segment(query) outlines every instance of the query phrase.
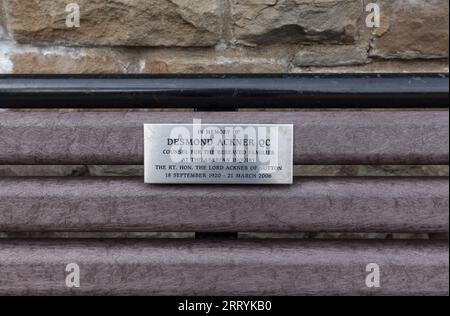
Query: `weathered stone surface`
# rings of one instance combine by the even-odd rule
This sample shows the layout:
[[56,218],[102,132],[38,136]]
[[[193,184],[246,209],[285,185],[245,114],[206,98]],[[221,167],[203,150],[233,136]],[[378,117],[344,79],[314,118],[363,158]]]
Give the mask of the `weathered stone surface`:
[[231,12],[233,24],[233,32],[238,42],[250,44],[281,43],[289,43],[294,44],[308,42],[345,43],[353,43],[358,35],[358,21],[363,10],[361,1],[347,0],[246,0],[231,0]]
[[381,20],[381,28],[376,30],[376,34],[371,52],[371,56],[386,58],[400,58],[404,59],[425,58],[444,58],[449,56],[449,0],[429,0],[425,1],[411,0],[384,0],[379,2],[383,14]]
[[76,74],[91,73],[123,73],[128,71],[127,67],[133,63],[123,59],[122,55],[117,53],[113,50],[107,49],[85,48],[45,47],[34,47],[26,45],[17,45],[11,42],[4,42],[0,44],[0,73],[35,74],[35,73],[48,74],[57,74],[72,73]]
[[311,46],[303,48],[295,55],[288,47],[284,47],[277,52],[273,49],[267,50],[256,50],[249,48],[219,51],[212,49],[139,49],[36,47],[25,45],[18,45],[8,41],[0,41],[0,73],[53,73],[57,74],[68,73],[179,73],[292,73],[355,73],[360,72],[371,73],[378,72],[429,73],[449,72],[448,59],[396,60],[374,58],[367,58],[362,47],[358,50],[355,45],[354,51],[345,45],[319,46]]
[[172,51],[168,50],[151,50],[144,53],[141,65],[143,73],[275,73],[286,72],[288,63],[287,59],[281,54],[274,52],[270,54],[256,51],[241,49],[223,50],[213,50],[199,49],[195,50]]
[[86,55],[73,58],[71,55],[44,55],[29,53],[25,54],[19,54],[12,57],[13,66],[14,73],[18,73],[29,74],[33,73],[50,74],[57,74],[74,73],[78,74],[99,73],[118,73],[123,72],[123,68],[110,56]]
[[6,38],[7,38],[7,34],[5,26],[5,18],[3,10],[2,2],[0,0],[0,41]]
[[74,1],[66,0],[43,0],[39,1],[5,0],[8,16],[8,28],[16,41],[23,43],[47,43],[65,45],[156,46],[214,46],[220,39],[222,30],[221,15],[222,17],[221,0],[78,0],[81,14],[81,28],[67,28],[66,23],[67,14],[65,10],[67,4]]
[[[4,0],[0,7],[0,73],[261,73],[320,72],[448,72],[449,5],[447,0],[363,0],[138,0],[79,0],[81,12],[81,28],[70,29],[65,26],[66,15],[65,6],[73,0]],[[381,27],[373,30],[364,24],[366,13],[363,6],[370,2],[378,2],[381,7]]]
[[293,61],[293,66],[322,66],[326,67],[333,66],[362,65],[369,62],[368,55],[368,47],[357,45],[322,45],[318,46],[314,45],[304,47],[298,52]]
[[273,59],[244,60],[221,57],[211,59],[207,58],[202,59],[198,59],[194,61],[187,58],[168,57],[166,58],[150,60],[147,62],[143,72],[146,73],[184,73],[188,74],[201,73],[275,73],[284,72],[281,64],[277,61]]
[[381,59],[376,59],[367,64],[361,65],[341,66],[327,67],[323,66],[303,67],[296,67],[290,70],[294,73],[373,73],[449,73],[449,63],[448,59],[399,60]]
[[118,73],[123,72],[122,66],[110,55],[103,56],[94,54],[74,57],[69,55],[44,55],[33,53],[12,55],[13,69],[14,73],[33,74],[31,73],[52,74],[74,73],[78,74],[99,73]]
[[9,73],[13,72],[13,66],[11,61],[9,57],[11,47],[8,42],[4,41],[0,41],[0,74]]

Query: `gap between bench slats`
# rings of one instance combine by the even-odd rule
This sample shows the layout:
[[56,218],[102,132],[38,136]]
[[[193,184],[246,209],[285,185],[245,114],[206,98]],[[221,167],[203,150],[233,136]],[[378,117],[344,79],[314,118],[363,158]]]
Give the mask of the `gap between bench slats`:
[[[361,241],[263,241],[204,242],[186,241],[108,241],[0,241],[0,294],[13,295],[105,294],[110,295],[329,295],[448,295],[449,271],[448,243],[437,241],[430,242],[412,241],[408,242],[386,241],[381,242]],[[80,268],[80,289],[68,289],[65,283],[66,277],[65,266],[75,262]],[[367,288],[366,283],[367,274],[366,268],[369,263],[376,263],[381,269],[381,288]]]
[[449,182],[447,177],[435,178],[300,178],[291,186],[222,186],[198,185],[194,186],[172,185],[146,185],[141,178],[0,178],[0,231],[116,231],[225,232],[229,231],[240,232],[254,231],[271,232],[415,232],[449,232]]
[[195,113],[180,112],[174,113],[35,113],[12,112],[0,113],[0,164],[143,164],[143,123],[191,123],[193,118],[202,119],[204,123],[294,123],[294,164],[398,164],[406,165],[419,164],[449,164],[449,120],[448,111],[390,111],[281,112]]

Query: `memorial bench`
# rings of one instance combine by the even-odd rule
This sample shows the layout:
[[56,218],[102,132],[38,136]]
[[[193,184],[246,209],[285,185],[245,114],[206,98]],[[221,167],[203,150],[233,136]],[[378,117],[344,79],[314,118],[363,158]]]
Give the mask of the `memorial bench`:
[[[147,185],[142,178],[117,177],[0,177],[0,232],[12,233],[95,232],[198,232],[197,239],[154,240],[118,239],[0,239],[0,294],[225,295],[448,295],[449,265],[448,240],[338,240],[236,239],[235,232],[297,233],[301,232],[378,233],[449,233],[449,177],[303,177],[298,173],[293,185]],[[189,123],[195,118],[214,123],[288,123],[294,125],[294,165],[449,165],[448,75],[352,75],[346,76],[313,76],[119,77],[0,76],[0,108],[35,107],[173,107],[197,109],[197,112],[8,112],[0,113],[0,165],[143,165],[143,123]],[[68,288],[66,266],[73,262],[81,268],[81,287]],[[374,263],[381,269],[380,287],[367,287],[368,266]],[[265,107],[264,111],[234,111],[249,107]]]

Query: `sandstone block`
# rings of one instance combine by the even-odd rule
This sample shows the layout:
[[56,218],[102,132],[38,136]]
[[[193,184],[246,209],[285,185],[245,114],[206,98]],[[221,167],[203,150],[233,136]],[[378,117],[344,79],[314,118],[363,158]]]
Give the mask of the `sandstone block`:
[[271,43],[282,43],[295,44],[309,42],[340,43],[353,43],[358,37],[358,25],[363,9],[361,1],[350,0],[231,0],[231,13],[233,24],[233,32],[237,41],[252,45]]
[[109,73],[121,73],[132,72],[131,68],[133,64],[132,60],[128,60],[127,56],[110,49],[98,48],[78,48],[56,47],[37,47],[26,45],[19,45],[12,42],[5,41],[0,43],[0,73],[35,74],[70,74]]
[[369,62],[368,55],[368,47],[357,45],[331,45],[319,46],[313,45],[315,46],[307,46],[302,48],[297,54],[293,61],[294,66],[298,67],[321,66],[325,67],[338,66],[361,65],[365,64]]
[[378,1],[383,12],[381,20],[381,28],[376,30],[376,34],[371,52],[371,56],[384,58],[401,59],[442,58],[448,58],[449,54],[449,0],[429,0],[425,1],[409,0],[385,0],[383,1]]
[[42,0],[38,1],[22,0],[5,0],[8,17],[8,27],[15,40],[22,43],[35,43],[61,45],[120,46],[213,46],[220,40],[222,29],[222,5],[221,0],[77,0],[80,10],[80,28],[68,28],[66,24],[67,13],[65,8],[73,0]]
[[143,73],[280,73],[286,71],[288,62],[276,54],[263,54],[259,52],[254,52],[243,49],[221,51],[201,49],[203,50],[178,51],[174,52],[169,50],[150,51],[144,54],[142,66],[143,65]]

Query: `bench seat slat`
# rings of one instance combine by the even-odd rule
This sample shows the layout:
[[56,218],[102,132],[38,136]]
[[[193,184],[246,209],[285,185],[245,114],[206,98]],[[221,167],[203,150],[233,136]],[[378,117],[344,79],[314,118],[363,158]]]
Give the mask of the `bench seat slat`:
[[292,186],[220,186],[146,185],[141,178],[19,178],[0,178],[0,231],[179,231],[214,232],[227,231],[250,232],[254,231],[301,232],[445,232],[449,232],[449,182],[447,177],[437,178],[301,178]]
[[449,111],[344,111],[256,112],[222,113],[194,113],[189,112],[167,113],[107,113],[103,112],[93,113],[0,113],[0,164],[133,164],[138,165],[143,164],[143,123],[192,123],[192,118],[200,118],[205,123],[291,123],[295,125],[294,164],[449,164]]
[[[401,242],[397,241],[242,241],[199,242],[193,241],[86,241],[0,241],[0,294],[50,295],[71,294],[145,295],[356,295],[448,295],[449,269],[448,243],[443,241],[424,242],[418,241]],[[67,289],[65,281],[66,277],[65,266],[75,262],[80,268],[80,289]],[[367,288],[366,283],[367,273],[366,268],[369,263],[377,263],[381,270],[381,288]]]

